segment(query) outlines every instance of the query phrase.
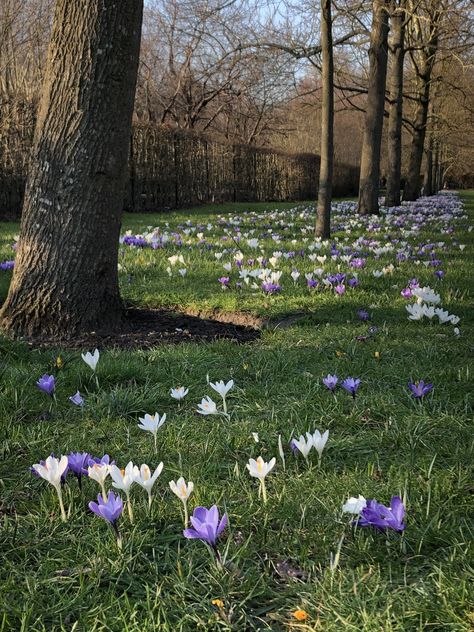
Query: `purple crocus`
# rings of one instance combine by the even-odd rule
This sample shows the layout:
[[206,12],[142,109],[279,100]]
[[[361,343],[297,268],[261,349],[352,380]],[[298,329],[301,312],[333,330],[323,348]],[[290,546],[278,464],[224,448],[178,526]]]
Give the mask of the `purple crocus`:
[[78,389],[75,394],[69,397],[69,401],[77,406],[82,406],[84,405],[84,401]]
[[87,464],[92,467],[94,464],[103,465],[114,465],[115,461],[114,460],[110,461],[110,456],[107,454],[105,454],[101,457],[94,457],[90,456],[90,457]]
[[342,283],[340,283],[334,287],[335,291],[339,296],[341,296],[345,293],[346,289],[345,285]]
[[309,278],[311,279],[307,279],[307,285],[310,289],[318,287],[319,283],[317,280],[313,279]]
[[366,506],[362,510],[360,516],[357,521],[357,525],[363,527],[373,527],[381,531],[391,529],[400,533],[407,527],[403,521],[405,514],[405,508],[400,496],[393,496],[390,503],[390,507],[385,506],[375,500],[368,500]]
[[8,260],[0,263],[0,270],[12,270],[14,267],[14,261],[12,260]]
[[264,292],[268,294],[272,294],[280,291],[281,290],[281,286],[279,284],[270,282],[271,281],[266,281],[268,282],[263,282],[261,287]]
[[293,438],[289,443],[290,448],[292,451],[293,455],[297,455],[299,452],[299,450],[295,443],[295,441]]
[[335,375],[328,374],[325,378],[322,379],[323,384],[330,390],[334,392],[338,382],[338,377]]
[[82,476],[87,476],[88,472],[87,468],[91,457],[89,453],[85,452],[78,452],[74,453],[68,453],[68,466],[71,472],[77,477],[80,488],[82,481]]
[[413,295],[411,290],[408,286],[407,288],[404,288],[401,292],[401,296],[406,299],[410,299]]
[[55,377],[52,375],[45,374],[40,377],[36,384],[39,389],[51,397],[53,397],[55,389]]
[[221,285],[223,290],[224,289],[227,289],[229,285],[230,281],[230,278],[228,277],[222,277],[218,279],[218,281]]
[[413,397],[420,400],[424,398],[424,396],[428,394],[433,388],[433,384],[429,383],[425,384],[425,380],[414,381],[416,382],[409,381],[408,386],[412,393]]
[[369,314],[366,310],[362,309],[359,309],[357,313],[358,316],[361,321],[368,321],[370,318]]
[[443,278],[445,273],[444,272],[443,270],[436,270],[434,273],[437,278],[439,279]]
[[357,391],[360,385],[361,381],[359,378],[357,378],[347,377],[341,384],[342,388],[343,388],[352,395],[353,398],[355,399]]
[[98,495],[98,503],[90,502],[88,506],[91,511],[111,524],[114,525],[123,511],[123,502],[120,496],[116,495],[111,491],[109,491],[107,499],[105,502],[100,492]]
[[228,517],[226,512],[219,521],[219,512],[217,506],[213,505],[209,510],[204,507],[199,507],[195,508],[194,512],[190,519],[193,528],[184,529],[183,534],[186,538],[193,539],[199,539],[210,545],[219,559],[219,557],[216,546],[217,539],[228,524]]

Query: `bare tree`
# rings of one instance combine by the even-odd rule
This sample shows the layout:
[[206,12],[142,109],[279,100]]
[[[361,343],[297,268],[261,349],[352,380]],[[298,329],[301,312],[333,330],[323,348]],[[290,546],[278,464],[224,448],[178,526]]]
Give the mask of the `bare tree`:
[[379,194],[380,164],[383,121],[385,97],[385,90],[387,63],[389,22],[388,15],[388,0],[373,0],[373,16],[369,54],[369,73],[365,124],[361,160],[358,210],[361,215],[377,214],[379,210],[378,198]]
[[84,0],[80,3],[57,0],[45,78],[40,104],[21,226],[19,245],[12,282],[0,316],[2,328],[21,335],[41,335],[72,336],[75,332],[101,327],[115,327],[122,319],[122,304],[119,295],[117,265],[122,196],[138,63],[143,4],[136,0],[125,0],[118,5],[115,0]]

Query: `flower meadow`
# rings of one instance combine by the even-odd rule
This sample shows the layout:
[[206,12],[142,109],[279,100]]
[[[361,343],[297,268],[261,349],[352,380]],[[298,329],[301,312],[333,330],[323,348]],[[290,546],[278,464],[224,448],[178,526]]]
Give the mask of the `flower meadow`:
[[[310,205],[244,206],[145,216],[126,216],[120,243],[120,279],[123,298],[138,305],[177,307],[195,313],[245,314],[249,321],[262,323],[261,338],[244,346],[228,340],[158,346],[146,350],[35,348],[1,337],[0,404],[2,434],[0,532],[2,563],[0,586],[0,630],[407,630],[471,630],[474,623],[472,367],[474,197],[443,194],[383,211],[380,217],[359,218],[351,201],[334,204],[334,236],[328,241],[313,238],[314,209]],[[0,293],[5,296],[13,265],[17,225],[4,224],[0,234]]]

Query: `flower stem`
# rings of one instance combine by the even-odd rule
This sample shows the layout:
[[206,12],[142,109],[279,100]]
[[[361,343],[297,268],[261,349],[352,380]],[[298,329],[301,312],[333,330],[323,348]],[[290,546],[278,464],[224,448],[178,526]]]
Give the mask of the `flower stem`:
[[108,497],[107,494],[105,487],[105,483],[103,482],[100,483],[102,497],[104,501],[105,502],[106,502]]
[[187,503],[184,499],[183,503],[184,509],[184,527],[187,528],[188,524],[188,516]]
[[223,410],[225,415],[227,415],[227,407],[226,398],[227,397],[223,396]]
[[263,477],[261,480],[261,486],[262,496],[264,504],[268,503],[267,502],[267,494],[266,490],[265,481]]
[[152,500],[152,494],[150,489],[148,492],[148,509],[149,513],[151,512]]
[[133,511],[130,499],[129,493],[126,493],[127,503],[128,512],[131,525],[134,521],[133,515]]
[[67,521],[67,518],[63,502],[62,496],[62,492],[60,486],[58,486],[57,489],[57,493],[59,501],[62,521],[65,522]]
[[155,431],[154,436],[154,449],[156,455],[157,453],[157,434]]

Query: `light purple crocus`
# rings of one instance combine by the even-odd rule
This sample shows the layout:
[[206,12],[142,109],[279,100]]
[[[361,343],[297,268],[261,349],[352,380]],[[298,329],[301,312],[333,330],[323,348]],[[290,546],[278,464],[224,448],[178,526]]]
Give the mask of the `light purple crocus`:
[[355,399],[357,391],[360,385],[361,381],[359,378],[357,378],[347,377],[341,384],[342,388],[343,388],[351,394],[354,399]]
[[186,538],[193,539],[200,539],[212,547],[218,558],[219,558],[216,546],[217,539],[228,524],[228,517],[226,512],[219,521],[219,512],[217,506],[213,505],[209,510],[204,507],[199,507],[195,508],[194,512],[190,519],[193,528],[184,529],[183,534]]
[[411,381],[407,384],[412,393],[413,397],[420,400],[424,398],[424,396],[428,394],[433,388],[433,384],[429,383],[425,383],[423,379],[418,381],[412,382]]
[[322,379],[323,384],[330,390],[334,392],[338,382],[338,377],[335,375],[328,374],[325,378]]
[[381,531],[385,531],[391,529],[400,533],[407,527],[403,521],[405,516],[405,506],[399,496],[392,496],[389,508],[373,499],[367,501],[367,505],[362,510],[360,516],[356,522],[357,525],[363,527],[373,527]]
[[340,295],[341,296],[345,293],[346,289],[344,284],[342,283],[338,283],[340,284],[336,285],[334,289],[335,289],[336,294]]
[[79,391],[78,389],[75,394],[69,397],[69,401],[77,406],[83,406],[84,404],[84,400]]
[[90,502],[88,506],[90,510],[98,516],[104,519],[114,526],[119,517],[123,511],[123,502],[120,496],[116,495],[111,491],[109,491],[107,499],[105,502],[100,492],[98,495],[98,503]]
[[362,309],[359,309],[357,313],[358,316],[361,321],[367,321],[370,319],[370,315],[369,314],[366,310]]
[[270,282],[269,281],[267,282],[263,282],[261,287],[264,292],[268,294],[273,294],[280,291],[281,290],[281,286],[279,284]]
[[39,389],[51,397],[53,397],[55,389],[55,377],[52,375],[45,374],[40,377],[36,384]]
[[101,465],[114,465],[115,461],[114,460],[110,460],[110,456],[108,454],[105,454],[101,457],[92,457],[91,455],[88,461],[88,466],[92,467],[96,464]]

